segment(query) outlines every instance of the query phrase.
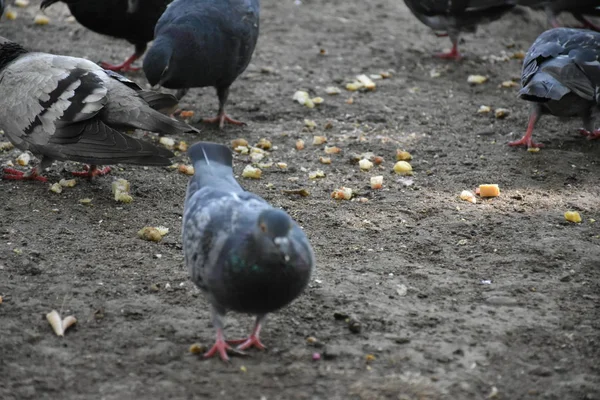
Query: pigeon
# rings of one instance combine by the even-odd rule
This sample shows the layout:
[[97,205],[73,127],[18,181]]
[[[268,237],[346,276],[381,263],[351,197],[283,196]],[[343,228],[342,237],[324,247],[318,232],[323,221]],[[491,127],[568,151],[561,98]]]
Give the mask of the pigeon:
[[561,25],[556,16],[562,12],[571,12],[575,18],[581,22],[585,28],[597,31],[600,31],[600,27],[587,18],[590,16],[600,16],[600,2],[597,0],[519,0],[519,5],[521,5],[533,8],[542,8],[545,10],[549,24],[555,28],[562,26]]
[[[225,145],[203,142],[199,142],[190,147],[188,154],[193,163],[195,173],[189,182],[185,201],[182,234],[184,257],[192,280],[206,295],[211,304],[213,325],[216,329],[216,343],[204,356],[208,358],[218,353],[223,361],[228,361],[227,351],[240,351],[253,347],[265,349],[259,337],[260,330],[267,314],[287,305],[302,293],[308,283],[315,264],[314,254],[306,235],[287,213],[268,204],[264,199],[243,189],[234,178],[232,166],[232,153]],[[225,341],[221,319],[228,310],[256,315],[255,327],[248,339]],[[240,344],[235,350],[230,344]]]
[[450,52],[435,54],[437,58],[458,60],[462,58],[458,50],[458,40],[461,32],[475,32],[478,24],[495,20],[499,18],[514,7],[517,0],[403,0],[411,12],[423,23],[435,31],[436,36],[441,37],[448,36],[453,44]]
[[237,125],[245,124],[230,117],[224,112],[230,86],[249,64],[257,42],[259,31],[259,0],[174,0],[160,18],[155,28],[155,39],[143,62],[143,69],[150,84],[178,90],[176,96],[180,100],[191,87],[216,87],[219,103],[219,110],[217,117],[204,119],[204,123],[218,123],[221,129],[225,122]]
[[40,7],[42,10],[57,2],[63,2],[67,5],[71,13],[80,24],[95,32],[113,37],[125,39],[135,46],[134,54],[118,66],[102,62],[102,67],[109,70],[125,72],[140,70],[131,65],[144,54],[148,42],[153,39],[155,25],[171,0],[145,0],[141,2],[137,0],[43,0]]
[[173,109],[178,103],[173,95],[141,90],[137,84],[114,72],[105,70],[89,60],[38,52],[30,52],[18,44],[0,37],[0,126],[14,146],[24,151],[29,151],[41,160],[39,167],[34,168],[27,174],[11,168],[4,170],[4,179],[28,179],[46,181],[39,173],[39,168],[43,170],[51,165],[54,160],[70,160],[91,164],[87,172],[74,174],[89,177],[105,174],[109,169],[97,169],[97,164],[120,163],[143,165],[170,165],[171,152],[127,135],[121,131],[139,129],[172,135],[198,131],[184,122],[172,119],[154,109]]
[[528,51],[524,60],[521,80],[522,88],[519,92],[519,98],[534,103],[526,133],[520,140],[509,142],[510,146],[526,145],[532,151],[542,146],[532,141],[532,134],[536,123],[542,115],[549,114],[560,117],[582,117],[584,128],[579,131],[591,139],[600,138],[600,131],[593,129],[592,113],[598,110],[600,103],[600,33],[589,30],[565,28],[555,28],[542,33],[535,41]]

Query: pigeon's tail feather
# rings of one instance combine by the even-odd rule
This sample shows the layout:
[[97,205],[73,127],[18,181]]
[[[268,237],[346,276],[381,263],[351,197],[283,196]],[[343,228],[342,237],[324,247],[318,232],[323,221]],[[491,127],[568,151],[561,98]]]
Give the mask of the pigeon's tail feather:
[[214,143],[206,142],[197,142],[189,148],[188,153],[194,167],[194,175],[192,179],[197,185],[198,189],[205,187],[211,187],[233,191],[241,191],[243,190],[234,177],[232,164],[233,160],[232,153],[226,146]]
[[178,104],[177,98],[171,94],[157,92],[155,91],[140,91],[136,93],[152,108],[163,113],[168,114],[174,112]]
[[130,124],[139,129],[147,130],[161,134],[172,135],[177,135],[183,133],[192,133],[190,132],[198,133],[199,131],[183,121],[176,120],[147,107],[146,109],[140,109],[139,115]]
[[546,102],[550,100],[559,100],[571,91],[570,90],[548,74],[543,72],[539,72],[531,78],[528,84],[519,91],[519,97],[524,100],[538,102]]

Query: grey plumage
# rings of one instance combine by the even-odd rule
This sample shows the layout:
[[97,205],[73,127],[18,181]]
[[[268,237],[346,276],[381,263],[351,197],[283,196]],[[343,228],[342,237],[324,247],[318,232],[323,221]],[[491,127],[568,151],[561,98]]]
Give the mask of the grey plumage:
[[295,299],[306,287],[315,263],[313,251],[303,231],[285,212],[274,208],[257,195],[244,191],[233,176],[232,155],[227,147],[216,144],[199,142],[191,147],[188,152],[196,171],[188,186],[183,221],[183,248],[186,262],[192,281],[205,292],[212,306],[213,322],[217,331],[217,343],[206,356],[211,356],[218,352],[225,361],[227,347],[223,341],[221,318],[228,310],[257,315],[255,332],[240,348],[244,349],[253,345],[263,348],[257,335],[265,315],[286,305]]
[[120,131],[138,129],[173,135],[196,130],[187,124],[170,118],[152,109],[176,105],[177,101],[170,95],[145,92],[132,81],[115,73],[104,70],[97,65],[85,59],[28,51],[16,43],[0,37],[0,123],[10,141],[21,150],[28,150],[41,159],[41,169],[46,168],[55,160],[69,160],[92,164],[123,163],[145,165],[169,165],[173,155],[170,151],[136,139]]
[[497,19],[516,5],[516,0],[405,0],[405,3],[412,13],[424,24],[428,26],[435,31],[438,36],[449,36],[452,43],[453,47],[451,52],[437,55],[442,58],[460,58],[457,48],[458,44],[459,36],[461,32],[474,32],[479,24],[492,21]]
[[581,132],[593,138],[597,136],[593,128],[592,114],[597,110],[600,103],[600,34],[589,30],[562,28],[555,28],[541,34],[529,49],[524,60],[521,80],[522,88],[519,93],[519,97],[533,103],[533,109],[525,136],[520,140],[508,143],[513,146],[526,145],[530,148],[540,146],[531,140],[532,132],[536,122],[544,113],[560,117],[581,117],[585,127]]
[[219,112],[217,118],[204,120],[207,122],[217,122],[221,128],[225,122],[241,124],[225,115],[225,106],[231,85],[249,64],[257,42],[259,30],[259,0],[175,0],[169,6],[156,24],[154,41],[144,60],[143,67],[150,84],[178,90],[176,97],[180,100],[191,87],[215,87],[219,98]]
[[557,17],[561,12],[571,12],[575,18],[584,24],[584,26],[590,29],[598,31],[600,28],[589,20],[587,16],[600,16],[600,2],[597,0],[518,0],[518,4],[536,9],[543,9],[546,13],[549,24],[553,27],[560,27]]

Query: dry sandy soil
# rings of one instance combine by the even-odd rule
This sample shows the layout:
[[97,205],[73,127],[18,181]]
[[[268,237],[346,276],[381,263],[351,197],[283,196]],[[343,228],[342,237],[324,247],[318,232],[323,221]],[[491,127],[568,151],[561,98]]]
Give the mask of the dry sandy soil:
[[[600,221],[600,182],[600,142],[589,142],[575,133],[579,123],[547,117],[540,122],[535,137],[547,145],[537,155],[505,145],[525,131],[529,105],[515,97],[518,88],[499,88],[500,82],[519,77],[521,60],[493,61],[491,57],[526,49],[547,24],[542,14],[520,9],[466,37],[461,47],[469,57],[458,64],[430,58],[430,54],[450,45],[416,20],[400,0],[304,0],[264,1],[262,5],[261,36],[252,64],[231,90],[229,113],[249,123],[246,127],[227,127],[223,132],[198,124],[203,133],[176,138],[191,143],[199,139],[227,143],[240,136],[254,143],[266,136],[276,147],[269,159],[288,163],[288,170],[265,169],[262,180],[243,180],[242,185],[286,210],[301,223],[315,247],[318,264],[309,288],[294,304],[270,317],[261,336],[270,349],[234,359],[230,365],[188,353],[191,343],[213,344],[207,301],[188,279],[181,250],[180,227],[187,176],[167,168],[120,167],[110,176],[80,183],[57,196],[43,183],[1,181],[0,304],[0,399],[177,399],[202,398],[285,399],[587,399],[600,399]],[[68,20],[64,5],[49,8],[50,25],[34,26],[37,0],[15,20],[0,22],[0,34],[36,50],[117,62],[133,51],[128,43],[95,34]],[[327,85],[342,87],[358,74],[392,71],[392,78],[379,81],[374,92],[325,95]],[[217,104],[212,89],[193,89],[181,105],[199,117],[214,114]],[[482,183],[499,183],[502,196],[473,205],[457,199],[458,193]],[[78,316],[79,323],[62,338],[54,336],[44,316],[51,309]],[[412,185],[392,172],[396,147],[408,150],[414,155]],[[318,164],[324,146],[311,146],[313,134],[321,134],[343,150],[330,165]],[[362,173],[350,155],[370,151],[385,158],[382,169]],[[118,177],[131,181],[134,203],[122,204],[112,200],[111,181]],[[251,316],[230,314],[225,329],[229,337],[241,336],[251,328]],[[141,241],[135,233],[146,225],[169,227],[170,233],[159,243]],[[291,101],[298,88],[325,98],[325,103],[312,110]],[[350,187],[369,202],[332,200],[329,193],[340,185]],[[58,162],[46,175],[54,183],[81,165]],[[504,120],[476,113],[480,105],[509,108],[511,114]],[[581,224],[566,223],[563,212],[576,209],[584,216]],[[489,82],[473,87],[466,83],[469,74],[489,75]],[[383,174],[385,189],[371,191],[368,177]],[[282,190],[308,188],[310,197],[289,196]],[[311,182],[307,173],[322,168],[327,177]],[[19,150],[0,153],[1,163],[16,159]],[[234,163],[238,173],[249,161],[242,155]],[[317,122],[313,133],[304,128],[304,118]],[[309,144],[302,152],[293,147],[299,137]],[[128,76],[146,85],[141,71]],[[81,198],[93,198],[90,207],[79,204]],[[311,335],[320,340],[316,346],[306,342]],[[321,361],[312,361],[313,352],[322,354]],[[174,162],[187,162],[182,154]]]

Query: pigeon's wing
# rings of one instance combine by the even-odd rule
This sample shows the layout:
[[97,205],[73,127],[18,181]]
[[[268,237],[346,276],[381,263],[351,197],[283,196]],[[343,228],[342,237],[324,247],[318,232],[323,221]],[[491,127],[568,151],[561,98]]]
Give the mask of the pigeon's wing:
[[236,193],[213,187],[205,187],[194,192],[186,199],[184,213],[182,230],[184,254],[187,266],[193,282],[200,288],[209,292],[212,286],[211,281],[218,280],[223,264],[223,257],[233,242],[244,240],[243,235],[247,234],[256,222],[259,211],[270,206],[264,200],[257,196],[247,192]]
[[315,256],[312,248],[307,237],[300,227],[294,222],[294,225],[292,229],[292,233],[290,237],[292,242],[293,250],[291,256],[295,259],[291,261],[297,265],[309,267],[315,267]]
[[459,15],[466,12],[475,12],[483,10],[515,4],[516,0],[406,0],[407,6],[410,2],[409,8],[417,8],[422,14],[430,16],[441,15]]
[[522,87],[526,85],[534,74],[538,71],[541,64],[546,60],[564,55],[569,55],[572,50],[576,54],[580,54],[578,58],[586,57],[591,53],[597,52],[600,39],[600,34],[587,30],[564,28],[555,28],[542,33],[533,43],[527,53],[523,63],[522,75],[521,79]]
[[94,118],[108,101],[105,81],[107,77],[97,65],[86,60],[77,58],[58,56],[42,53],[27,53],[8,65],[0,74],[0,88],[1,92],[0,121],[11,121],[12,130],[8,134],[36,145],[46,145],[53,136],[60,135],[60,127]]
[[172,119],[156,110],[168,110],[176,107],[177,101],[175,97],[169,94],[133,89],[131,84],[124,83],[122,79],[112,78],[105,83],[108,90],[108,101],[102,111],[102,119],[109,125],[115,128],[138,129],[172,135],[180,134],[184,132],[199,132],[185,122]]
[[206,278],[218,265],[222,251],[231,238],[239,238],[239,232],[249,232],[251,224],[256,223],[260,211],[270,206],[261,198],[251,193],[244,191],[234,178],[232,166],[232,153],[226,146],[207,142],[199,142],[190,147],[188,154],[194,166],[194,176],[189,180],[184,209],[183,238],[186,261],[193,280],[199,287],[207,289]]
[[230,35],[237,43],[237,64],[235,69],[238,76],[245,70],[249,63],[257,42],[259,33],[259,19],[260,7],[257,0],[244,0],[234,4],[235,10],[231,14],[229,24],[225,25],[231,29]]
[[99,114],[109,101],[107,84],[111,79],[95,64],[83,59],[59,56],[42,53],[28,53],[9,65],[0,75],[0,86],[1,94],[0,121],[4,121],[8,127],[7,134],[18,143],[26,143],[23,147],[54,159],[79,161],[94,164],[120,163],[121,162],[150,165],[169,165],[168,158],[173,156],[171,152],[137,140],[110,127],[99,118]]

